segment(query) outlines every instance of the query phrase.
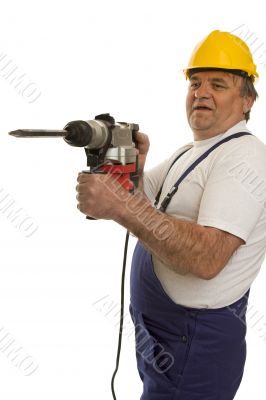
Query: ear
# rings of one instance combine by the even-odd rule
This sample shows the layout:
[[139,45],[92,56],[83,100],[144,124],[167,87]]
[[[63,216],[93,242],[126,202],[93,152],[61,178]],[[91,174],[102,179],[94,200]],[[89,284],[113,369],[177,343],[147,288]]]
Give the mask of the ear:
[[249,111],[250,111],[254,103],[254,99],[255,100],[252,96],[244,96],[243,99],[243,112],[244,114]]

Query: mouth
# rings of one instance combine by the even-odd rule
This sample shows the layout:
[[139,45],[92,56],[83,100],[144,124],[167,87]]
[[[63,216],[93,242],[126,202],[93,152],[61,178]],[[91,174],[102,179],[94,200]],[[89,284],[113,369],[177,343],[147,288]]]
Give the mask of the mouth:
[[192,111],[212,111],[212,110],[211,108],[207,106],[202,105],[200,106],[193,106]]

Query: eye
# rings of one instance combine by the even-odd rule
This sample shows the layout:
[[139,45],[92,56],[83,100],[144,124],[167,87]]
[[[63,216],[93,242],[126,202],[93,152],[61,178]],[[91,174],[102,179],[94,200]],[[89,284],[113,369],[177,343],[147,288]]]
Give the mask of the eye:
[[199,83],[197,82],[193,82],[195,83],[190,83],[190,88],[194,89],[198,87],[199,87]]
[[223,85],[217,84],[213,84],[213,87],[219,89],[224,89],[225,87]]

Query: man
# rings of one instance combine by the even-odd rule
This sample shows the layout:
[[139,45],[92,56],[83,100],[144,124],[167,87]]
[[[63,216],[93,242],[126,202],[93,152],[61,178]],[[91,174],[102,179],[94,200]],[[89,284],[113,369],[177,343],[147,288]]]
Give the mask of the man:
[[[78,207],[81,212],[96,218],[111,219],[124,226],[139,239],[134,252],[131,273],[131,314],[136,330],[136,350],[139,373],[143,383],[142,400],[232,400],[241,382],[246,356],[245,336],[246,332],[245,317],[249,289],[263,262],[266,248],[266,146],[245,128],[252,106],[257,96],[253,83],[258,75],[249,49],[242,40],[227,32],[213,31],[194,50],[188,68],[184,71],[189,83],[186,105],[188,122],[194,135],[194,141],[178,150],[166,161],[144,174],[139,190],[133,195],[128,193],[109,177],[83,174],[78,177]],[[143,171],[149,147],[148,136],[138,132],[137,138],[141,171]],[[159,209],[152,206],[155,199],[158,204]],[[141,186],[145,194],[141,195]]]

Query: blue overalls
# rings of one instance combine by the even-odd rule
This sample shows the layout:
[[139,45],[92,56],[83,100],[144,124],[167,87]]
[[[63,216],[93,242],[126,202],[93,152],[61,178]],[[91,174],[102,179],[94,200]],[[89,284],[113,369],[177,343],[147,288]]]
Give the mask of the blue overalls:
[[[181,306],[173,302],[164,290],[154,271],[152,256],[139,241],[135,248],[132,260],[130,283],[131,300],[130,311],[135,328],[137,365],[140,377],[143,382],[143,393],[140,400],[232,400],[240,384],[243,374],[246,355],[246,324],[245,317],[249,291],[239,300],[229,306],[217,309],[200,309]],[[224,142],[248,134],[242,132],[230,136],[214,145],[197,160],[191,166],[179,179],[175,186],[177,187],[188,173],[213,150]],[[172,198],[169,194],[168,200],[164,199],[166,208]]]

